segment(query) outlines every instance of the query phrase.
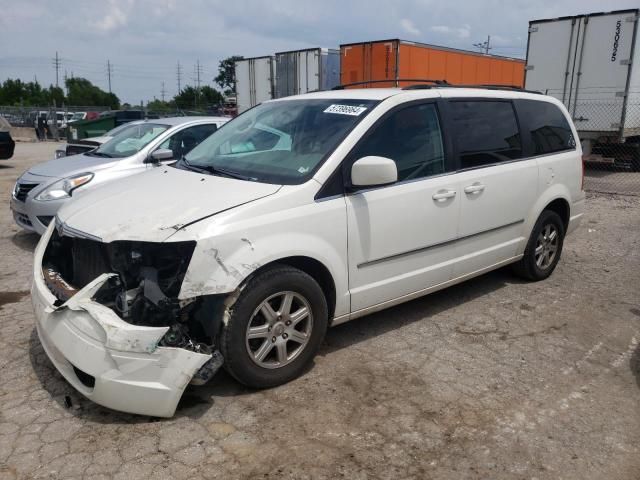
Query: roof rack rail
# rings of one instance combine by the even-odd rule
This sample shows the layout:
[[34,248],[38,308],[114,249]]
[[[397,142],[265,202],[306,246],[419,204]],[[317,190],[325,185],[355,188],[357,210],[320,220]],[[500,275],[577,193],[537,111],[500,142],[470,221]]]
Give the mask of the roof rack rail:
[[[395,83],[397,87],[400,82],[419,82],[422,84],[432,84],[440,86],[448,86],[449,84],[444,80],[420,79],[409,79],[399,78],[401,79],[396,79],[374,80],[355,82],[336,86],[331,89],[334,90],[342,90],[349,87],[372,84],[379,83]],[[429,85],[423,85],[423,88],[429,88]]]
[[527,90],[521,87],[510,85],[486,84],[438,84],[434,85],[414,85],[403,87],[403,90],[407,90],[427,88],[472,88],[492,90],[503,90],[516,91],[535,94],[542,94],[542,92],[533,90]]

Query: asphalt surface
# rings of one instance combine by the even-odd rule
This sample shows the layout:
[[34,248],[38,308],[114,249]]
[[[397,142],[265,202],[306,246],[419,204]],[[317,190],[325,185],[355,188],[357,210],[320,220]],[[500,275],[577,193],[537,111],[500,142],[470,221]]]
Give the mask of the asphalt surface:
[[18,144],[15,159],[0,163],[0,194],[6,203],[0,216],[0,478],[183,479],[217,478],[366,479],[640,479],[640,197],[589,195],[587,220],[566,242],[562,260],[552,277],[540,283],[524,283],[503,270],[330,330],[315,363],[303,377],[284,386],[264,391],[246,390],[222,372],[207,386],[189,389],[174,418],[161,420],[117,413],[91,403],[73,390],[52,367],[37,339],[29,297],[32,253],[38,237],[21,232],[12,222],[7,202],[15,178],[27,167],[52,156],[54,144]]

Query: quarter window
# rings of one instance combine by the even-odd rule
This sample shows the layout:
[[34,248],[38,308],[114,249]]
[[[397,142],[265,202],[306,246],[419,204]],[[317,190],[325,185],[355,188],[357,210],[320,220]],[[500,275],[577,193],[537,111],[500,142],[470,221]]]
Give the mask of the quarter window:
[[443,173],[445,172],[445,159],[440,126],[435,105],[430,103],[410,106],[397,111],[377,125],[374,129],[357,148],[354,156],[354,160],[367,156],[379,156],[389,158],[395,161],[398,171],[398,181],[420,178]]
[[566,150],[574,150],[576,145],[571,128],[565,116],[557,106],[551,103],[547,102],[531,100],[520,100],[517,105],[520,117],[522,118],[526,127],[525,131],[528,131],[531,137],[534,155],[541,155]]
[[515,113],[511,102],[505,101],[452,101],[450,105],[452,120],[454,142],[459,154],[460,169],[473,168],[522,158],[522,145]]

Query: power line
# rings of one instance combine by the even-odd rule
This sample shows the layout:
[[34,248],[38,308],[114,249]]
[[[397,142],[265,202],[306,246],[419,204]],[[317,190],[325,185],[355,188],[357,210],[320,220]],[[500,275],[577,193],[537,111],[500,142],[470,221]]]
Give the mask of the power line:
[[61,67],[62,61],[59,56],[57,51],[56,50],[55,57],[53,60],[53,64],[56,72],[56,87],[59,87],[59,72]]

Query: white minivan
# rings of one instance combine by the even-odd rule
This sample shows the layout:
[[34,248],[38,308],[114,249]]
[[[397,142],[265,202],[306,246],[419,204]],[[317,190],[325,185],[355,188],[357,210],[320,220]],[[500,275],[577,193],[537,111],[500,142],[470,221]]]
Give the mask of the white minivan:
[[222,364],[239,382],[252,387],[273,387],[298,377],[313,359],[328,327],[380,310],[510,264],[525,278],[538,281],[550,276],[560,258],[564,237],[576,227],[584,211],[581,152],[576,131],[563,105],[549,96],[511,89],[465,88],[427,84],[405,88],[346,89],[313,93],[265,102],[229,122],[175,164],[107,184],[63,206],[36,248],[32,295],[39,337],[51,361],[74,387],[95,402],[121,411],[158,416],[172,416],[186,384],[208,382]]

